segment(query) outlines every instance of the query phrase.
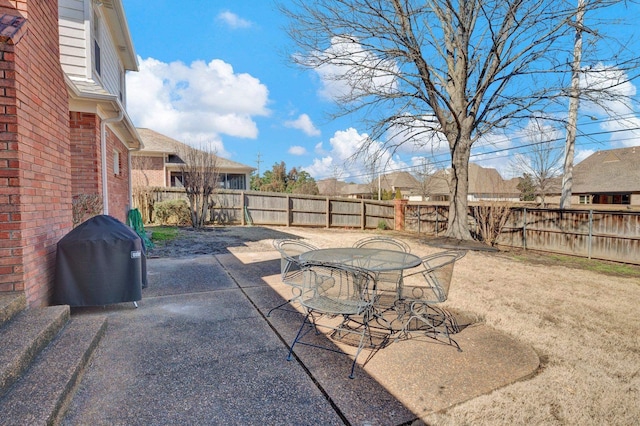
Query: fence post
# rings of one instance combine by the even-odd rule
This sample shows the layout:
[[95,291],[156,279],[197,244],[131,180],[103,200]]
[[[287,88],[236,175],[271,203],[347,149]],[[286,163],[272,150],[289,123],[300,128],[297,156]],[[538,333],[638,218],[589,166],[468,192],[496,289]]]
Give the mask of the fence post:
[[331,212],[330,210],[331,204],[329,196],[327,196],[326,199],[326,228],[329,229],[331,225]]
[[247,225],[246,224],[245,212],[247,211],[246,203],[245,198],[245,191],[241,192],[241,204],[240,208],[241,224],[243,226]]
[[361,202],[361,218],[360,216],[361,224],[361,229],[364,230],[365,230],[366,226],[366,205],[364,201],[364,199],[362,199]]
[[408,203],[408,199],[394,199],[394,215],[395,221],[394,226],[394,230],[401,231],[405,229],[405,223],[404,225],[405,217],[405,208]]
[[292,215],[291,202],[290,195],[286,194],[286,215],[287,217],[286,222],[286,226],[289,227],[291,226],[292,219],[291,221]]
[[589,218],[588,227],[589,231],[588,240],[588,259],[591,259],[592,251],[592,246],[593,226],[593,211],[591,208],[589,211]]
[[527,229],[526,231],[527,219],[527,207],[523,208],[523,249],[527,250],[527,244],[526,235]]
[[438,206],[436,205],[434,206],[435,212],[435,234],[436,238],[438,236],[439,224],[439,215]]
[[420,234],[421,230],[421,205],[418,205],[417,207],[418,225],[418,235]]

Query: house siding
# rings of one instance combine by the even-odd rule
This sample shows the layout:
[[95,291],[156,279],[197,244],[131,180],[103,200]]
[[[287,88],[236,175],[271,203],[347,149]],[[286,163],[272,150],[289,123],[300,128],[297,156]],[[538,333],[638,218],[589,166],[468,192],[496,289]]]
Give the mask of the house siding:
[[71,207],[69,134],[67,92],[59,59],[58,2],[32,1],[14,2],[20,12],[13,10],[27,19],[22,37],[1,43],[2,61],[0,65],[3,74],[1,94],[3,115],[0,145],[0,245],[0,291],[24,291],[30,306],[44,306],[48,303],[54,282],[56,243],[72,226]]
[[121,88],[121,77],[122,69],[119,58],[117,54],[116,48],[110,35],[106,30],[101,30],[101,40],[102,70],[100,79],[105,90],[114,95],[119,95]]
[[94,6],[89,2],[81,0],[61,0],[59,9],[60,13],[60,47],[61,55],[60,60],[64,71],[70,76],[92,79],[105,90],[114,95],[119,95],[122,90],[122,76],[123,70],[113,38],[107,27],[105,18],[100,7],[94,8],[100,20],[98,40],[100,46],[101,70],[100,75],[96,74],[93,68],[93,39],[92,35],[93,25],[93,14]]
[[68,75],[86,78],[91,77],[90,63],[91,54],[90,45],[87,37],[88,33],[89,18],[84,8],[85,0],[59,0],[59,12],[60,16],[59,25],[60,39],[59,37],[60,49],[60,59],[63,69]]

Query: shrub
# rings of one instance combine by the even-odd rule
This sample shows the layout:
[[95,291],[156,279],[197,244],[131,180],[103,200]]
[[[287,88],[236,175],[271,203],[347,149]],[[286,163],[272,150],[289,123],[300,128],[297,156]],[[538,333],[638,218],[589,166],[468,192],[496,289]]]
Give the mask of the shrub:
[[100,194],[81,194],[73,197],[72,200],[72,214],[73,226],[74,228],[84,221],[102,213],[103,206]]
[[183,200],[169,200],[165,201],[157,202],[154,205],[154,211],[155,221],[163,225],[188,225],[191,221],[191,214],[189,206],[187,202]]
[[377,229],[381,230],[385,230],[389,229],[389,228],[386,221],[384,220],[379,220],[377,225]]

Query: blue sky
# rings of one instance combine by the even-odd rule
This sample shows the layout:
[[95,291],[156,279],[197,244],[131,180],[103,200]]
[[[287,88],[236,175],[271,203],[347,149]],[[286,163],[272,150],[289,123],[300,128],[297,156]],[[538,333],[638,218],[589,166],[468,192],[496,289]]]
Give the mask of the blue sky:
[[[139,63],[139,71],[127,75],[128,112],[136,126],[149,128],[195,146],[209,146],[221,156],[259,169],[261,173],[283,160],[289,169],[299,166],[318,179],[337,176],[343,180],[359,182],[372,179],[363,164],[344,164],[367,131],[355,119],[327,120],[327,114],[332,108],[326,92],[330,89],[318,73],[294,68],[285,58],[284,47],[290,42],[282,28],[285,22],[271,0],[183,0],[179,3],[167,0],[122,0]],[[620,129],[639,129],[640,121],[635,105],[612,105],[616,115],[626,117],[624,121],[610,119],[611,114],[592,107],[590,118],[582,123],[580,130],[593,136],[579,138],[576,150],[576,163],[597,150],[640,145],[640,132]],[[471,159],[484,167],[496,167],[505,178],[513,175],[510,159],[515,152],[509,149],[525,136],[516,133],[486,148],[491,153]],[[388,167],[407,170],[432,153],[408,150],[392,157]],[[636,96],[636,85],[629,83],[620,88],[625,93]],[[436,161],[447,157],[442,148]]]

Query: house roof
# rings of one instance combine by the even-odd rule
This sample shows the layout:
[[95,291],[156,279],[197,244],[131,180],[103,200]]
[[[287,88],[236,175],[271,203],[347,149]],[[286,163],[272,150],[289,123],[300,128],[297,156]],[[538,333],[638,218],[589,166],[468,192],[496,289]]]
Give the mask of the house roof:
[[[394,189],[408,190],[415,189],[419,187],[419,183],[415,177],[408,172],[404,171],[398,171],[387,174],[380,176],[380,187],[383,189],[388,191]],[[377,178],[371,183],[377,187]]]
[[352,195],[364,195],[371,194],[371,186],[368,184],[358,184],[352,183],[350,184],[346,184],[342,187],[341,194],[345,196]]
[[[469,184],[468,195],[477,194],[518,194],[521,192],[517,189],[518,179],[504,180],[497,170],[493,168],[485,168],[474,163],[469,163],[468,176]],[[449,168],[446,170],[440,170],[430,177],[430,181],[428,185],[430,193],[436,195],[448,195],[450,191],[448,182],[449,182],[451,172]]]
[[640,146],[626,148],[598,151],[574,166],[572,190],[573,193],[609,193],[632,192],[640,192]]
[[[136,128],[143,142],[144,148],[139,151],[133,153],[133,155],[158,154],[166,154],[177,155],[180,151],[188,146],[188,145],[170,137],[147,128]],[[232,170],[238,172],[251,173],[255,168],[217,156],[217,167],[226,171]]]
[[319,194],[324,195],[335,195],[342,194],[342,189],[348,184],[335,178],[329,178],[327,179],[320,180],[316,182],[318,188]]

